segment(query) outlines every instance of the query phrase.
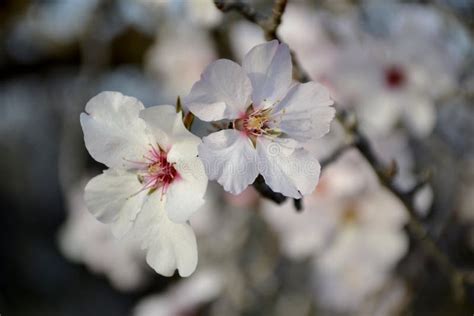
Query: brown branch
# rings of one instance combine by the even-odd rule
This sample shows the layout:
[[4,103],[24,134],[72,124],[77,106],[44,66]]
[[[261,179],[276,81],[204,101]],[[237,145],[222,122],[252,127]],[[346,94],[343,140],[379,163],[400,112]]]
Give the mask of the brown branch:
[[[432,257],[438,264],[443,271],[450,277],[453,287],[455,295],[458,299],[463,299],[465,295],[464,284],[471,282],[468,274],[456,268],[447,255],[443,252],[420,220],[414,208],[414,193],[417,189],[418,185],[406,192],[399,189],[395,184],[393,180],[393,167],[384,165],[374,152],[367,137],[361,132],[357,124],[353,122],[346,123],[345,119],[345,115],[339,115],[338,119],[350,134],[351,133],[355,136],[354,145],[370,164],[374,170],[381,184],[385,187],[401,201],[405,207],[409,217],[408,228],[420,243],[424,251]],[[419,183],[424,183],[424,179]]]
[[282,17],[284,13],[286,8],[287,0],[276,0],[273,7],[272,11],[272,15],[267,19],[267,23],[268,25],[265,31],[265,37],[268,39],[273,39],[277,38],[277,30],[282,21]]
[[342,145],[333,152],[327,157],[320,161],[321,168],[323,169],[330,164],[338,159],[344,153],[349,149],[353,147],[353,145],[352,143],[348,143]]
[[[454,292],[457,298],[464,298],[465,294],[464,285],[474,283],[473,277],[469,272],[461,271],[452,263],[450,259],[440,248],[431,236],[418,217],[415,211],[414,204],[414,193],[418,188],[405,192],[399,189],[393,181],[395,169],[395,165],[387,166],[379,159],[373,150],[368,139],[360,130],[356,120],[351,120],[349,115],[345,112],[340,111],[337,116],[337,120],[342,124],[354,141],[353,146],[356,147],[373,168],[377,175],[381,184],[396,196],[403,204],[409,216],[409,228],[412,233],[420,243],[423,249],[431,258],[435,260],[441,269],[450,277]],[[221,0],[216,0],[216,6],[220,9],[225,12],[232,10],[238,11],[250,21],[258,25],[263,29],[267,40],[271,40],[276,39],[282,42],[277,34],[277,30],[282,18],[287,1],[276,0],[274,6],[271,17],[266,17],[260,14],[247,4],[240,1],[228,2]],[[293,51],[291,55],[294,68],[294,78],[302,82],[306,82],[311,79],[302,68]],[[336,151],[336,157],[342,153],[345,149],[341,149],[341,152]]]
[[[232,1],[218,0],[214,0],[216,7],[223,12],[235,11],[239,13],[249,21],[260,26],[263,31],[267,40],[271,40],[276,39],[282,42],[277,33],[278,28],[282,21],[282,17],[286,7],[287,0],[276,0],[272,10],[272,15],[268,17],[258,12],[251,6],[247,3],[237,0]],[[295,53],[291,50],[291,55],[293,66],[293,77],[303,82],[310,80],[310,77],[304,71],[296,57]]]
[[257,24],[263,28],[266,20],[266,16],[259,13],[252,7],[246,3],[239,1],[214,0],[216,7],[223,12],[235,11],[239,13],[248,20],[253,23]]

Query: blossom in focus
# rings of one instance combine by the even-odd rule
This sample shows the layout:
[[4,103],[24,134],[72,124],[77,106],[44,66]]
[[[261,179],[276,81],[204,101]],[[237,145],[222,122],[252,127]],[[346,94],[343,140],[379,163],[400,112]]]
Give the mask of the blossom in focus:
[[[279,33],[284,42],[288,43],[296,55],[303,68],[315,79],[326,84],[326,78],[325,74],[331,69],[337,55],[337,46],[331,40],[325,29],[326,20],[332,20],[333,16],[323,11],[315,10],[311,6],[296,2],[289,2],[286,8],[284,18],[279,28]],[[327,88],[331,89],[330,85],[326,85]]]
[[90,212],[103,222],[111,224],[113,233],[118,237],[131,237],[140,241],[143,249],[148,249],[146,259],[149,265],[162,275],[171,276],[177,268],[181,276],[188,276],[195,270],[197,263],[197,249],[195,236],[187,220],[204,202],[203,196],[207,186],[207,180],[202,163],[197,157],[197,149],[200,139],[190,133],[183,125],[181,114],[176,112],[174,107],[165,105],[145,108],[141,102],[132,97],[125,96],[117,92],[103,92],[90,100],[86,106],[86,113],[81,113],[81,121],[86,147],[93,158],[109,167],[100,175],[92,179],[85,188],[85,202]]
[[301,84],[292,82],[292,64],[288,46],[275,40],[255,47],[244,57],[242,67],[232,61],[223,59],[215,61],[206,68],[199,81],[195,83],[190,93],[184,100],[185,106],[200,119],[204,121],[230,120],[229,128],[211,134],[203,139],[203,144],[199,146],[199,156],[207,166],[206,171],[210,179],[218,181],[226,191],[236,194],[241,192],[261,174],[272,190],[290,197],[299,198],[313,191],[319,179],[320,164],[304,146],[310,141],[321,137],[327,133],[335,113],[328,91],[322,85],[312,82]]

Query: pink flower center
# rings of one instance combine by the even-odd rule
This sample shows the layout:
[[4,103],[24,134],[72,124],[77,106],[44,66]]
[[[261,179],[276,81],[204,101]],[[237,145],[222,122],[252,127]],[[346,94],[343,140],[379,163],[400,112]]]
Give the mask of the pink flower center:
[[159,148],[152,147],[149,151],[148,155],[144,157],[146,159],[145,166],[141,171],[138,176],[140,181],[144,186],[143,190],[149,189],[152,191],[161,188],[163,195],[171,183],[175,180],[179,178],[179,174],[172,163],[168,162],[167,157],[167,153]]
[[398,66],[394,65],[392,65],[385,69],[384,74],[385,85],[391,89],[397,89],[403,86],[406,82],[406,75],[402,68]]
[[234,123],[235,128],[246,133],[247,135],[256,137],[261,136],[265,134],[269,131],[270,127],[268,123],[269,123],[270,119],[270,109],[251,111],[251,106],[248,111],[241,118],[236,120]]

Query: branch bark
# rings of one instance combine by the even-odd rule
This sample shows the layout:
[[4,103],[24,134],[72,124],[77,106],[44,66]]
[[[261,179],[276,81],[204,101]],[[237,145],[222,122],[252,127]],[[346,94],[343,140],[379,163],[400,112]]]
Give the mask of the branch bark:
[[[449,276],[452,284],[455,296],[460,299],[465,298],[465,284],[474,284],[473,278],[469,272],[463,271],[457,268],[434,240],[416,214],[414,206],[414,193],[417,189],[416,187],[412,190],[405,192],[399,189],[395,184],[393,180],[396,169],[395,166],[386,166],[377,156],[372,148],[369,140],[361,131],[358,126],[357,121],[348,119],[347,113],[340,111],[336,117],[339,122],[343,125],[347,132],[354,140],[353,146],[356,147],[373,168],[377,175],[381,184],[399,199],[404,205],[409,217],[409,222],[408,226],[411,232],[419,242],[423,249],[432,259],[436,261],[442,271]],[[216,6],[224,12],[233,10],[238,12],[250,21],[260,26],[264,32],[267,40],[271,40],[276,39],[282,42],[277,33],[278,28],[281,23],[286,6],[286,0],[276,0],[274,4],[271,17],[267,17],[259,13],[249,5],[238,0],[230,2],[222,0],[215,0]],[[294,68],[294,78],[302,82],[306,82],[310,80],[308,74],[304,71],[293,51],[291,54]],[[335,157],[339,156],[345,149],[345,148],[335,152]],[[327,164],[331,161],[329,160],[323,164]]]

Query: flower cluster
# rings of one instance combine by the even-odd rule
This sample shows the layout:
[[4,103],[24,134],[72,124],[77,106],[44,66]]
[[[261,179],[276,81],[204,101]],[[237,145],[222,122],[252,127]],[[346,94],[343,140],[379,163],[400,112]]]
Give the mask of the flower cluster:
[[211,180],[216,180],[229,192],[239,194],[261,174],[272,190],[290,197],[299,198],[313,191],[318,181],[320,170],[319,163],[305,147],[305,143],[321,137],[327,133],[335,112],[328,90],[321,85],[313,82],[302,84],[292,82],[292,68],[290,52],[288,46],[274,41],[256,46],[245,56],[242,67],[230,60],[218,60],[207,67],[202,76],[201,80],[194,84],[190,94],[185,99],[185,103],[192,113],[204,121],[230,120],[230,128],[213,133],[203,139],[203,144],[199,146],[199,155],[207,167],[207,174]]
[[295,260],[311,259],[312,281],[317,301],[320,306],[343,313],[353,313],[371,296],[382,289],[391,277],[390,272],[408,251],[408,241],[403,229],[408,221],[402,204],[379,184],[375,175],[369,166],[356,151],[350,151],[324,170],[318,190],[305,199],[305,211],[301,214],[284,210],[293,207],[287,203],[279,207],[267,202],[262,206],[264,218],[279,235],[281,251],[286,256]]
[[86,147],[93,158],[109,167],[104,173],[92,179],[85,188],[85,200],[89,210],[101,221],[112,225],[112,230],[117,237],[129,236],[140,241],[143,248],[148,249],[146,260],[159,274],[172,275],[177,267],[181,276],[188,276],[194,271],[197,263],[197,248],[194,233],[186,220],[204,203],[203,197],[207,186],[207,180],[202,163],[197,157],[197,149],[200,139],[189,132],[184,126],[180,114],[171,106],[157,106],[146,108],[136,99],[116,92],[103,92],[90,100],[86,106],[86,113],[81,114],[81,123],[84,133]]
[[164,105],[145,108],[140,101],[117,92],[104,92],[89,100],[81,119],[86,147],[93,158],[110,168],[89,182],[85,189],[85,201],[90,212],[103,222],[111,224],[115,236],[138,240],[147,251],[146,261],[161,275],[171,276],[177,268],[181,276],[188,276],[195,270],[197,263],[197,250],[195,236],[188,222],[192,214],[203,205],[208,179],[217,180],[228,192],[239,194],[261,174],[269,188],[288,197],[299,198],[313,192],[319,180],[320,166],[313,153],[307,149],[307,143],[326,134],[335,113],[329,93],[322,85],[312,82],[302,84],[293,82],[290,51],[286,45],[273,41],[254,47],[245,57],[242,67],[229,60],[218,60],[209,65],[184,101],[185,108],[204,122],[219,121],[226,127],[201,139],[190,132],[183,122],[183,114],[172,106]]

